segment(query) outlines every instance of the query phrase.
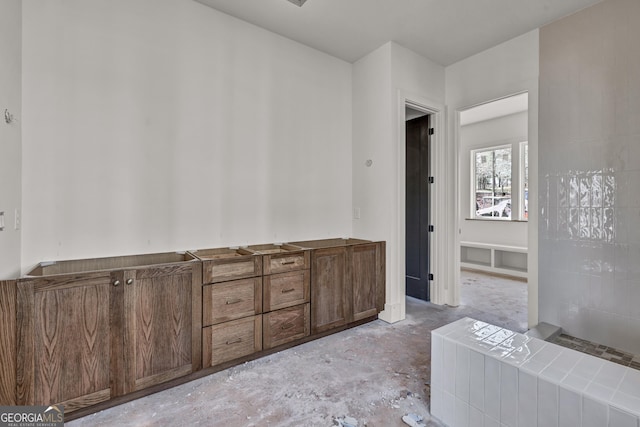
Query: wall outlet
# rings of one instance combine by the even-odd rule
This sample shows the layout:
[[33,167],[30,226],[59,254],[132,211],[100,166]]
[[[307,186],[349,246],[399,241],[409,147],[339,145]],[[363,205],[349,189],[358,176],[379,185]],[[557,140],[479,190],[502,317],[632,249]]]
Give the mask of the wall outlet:
[[16,208],[15,210],[15,214],[14,218],[15,218],[14,222],[14,226],[15,230],[19,230],[21,226],[21,214],[20,209]]

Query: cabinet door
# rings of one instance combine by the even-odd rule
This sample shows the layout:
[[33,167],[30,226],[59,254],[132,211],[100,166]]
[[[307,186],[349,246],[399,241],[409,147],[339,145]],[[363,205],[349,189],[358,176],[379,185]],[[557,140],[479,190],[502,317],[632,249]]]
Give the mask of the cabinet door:
[[200,367],[201,355],[200,343],[201,323],[201,285],[201,276],[196,277],[199,264],[195,263],[161,266],[124,272],[123,342],[124,362],[123,389],[119,390],[127,393],[143,389],[176,378],[187,375]]
[[335,247],[313,250],[312,259],[311,312],[311,319],[312,333],[317,333],[344,325],[350,320],[350,299],[347,291],[348,269],[346,247]]
[[38,405],[63,404],[66,413],[107,400],[111,397],[110,378],[111,349],[110,338],[110,304],[113,297],[111,276],[108,272],[30,279],[19,282],[17,292],[17,404],[22,405]]
[[357,321],[369,317],[378,315],[378,287],[384,285],[378,282],[379,278],[377,266],[379,258],[380,246],[376,243],[350,246],[352,297],[353,316],[351,321]]
[[0,405],[5,406],[15,406],[16,402],[15,398],[16,390],[16,299],[17,282],[14,279],[10,281],[0,281]]

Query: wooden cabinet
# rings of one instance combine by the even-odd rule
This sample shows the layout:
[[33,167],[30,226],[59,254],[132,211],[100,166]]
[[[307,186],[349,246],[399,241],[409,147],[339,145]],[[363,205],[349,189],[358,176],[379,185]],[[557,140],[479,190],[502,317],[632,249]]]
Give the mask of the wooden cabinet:
[[193,255],[202,261],[203,275],[202,289],[203,303],[202,353],[203,367],[207,368],[249,355],[262,350],[262,304],[263,298],[262,257],[244,249],[221,248],[192,251]]
[[255,315],[207,327],[203,329],[203,362],[205,368],[217,365],[255,353],[262,349],[262,315]]
[[114,358],[120,357],[111,347],[111,335],[116,336],[119,331],[111,331],[111,307],[116,296],[112,289],[112,278],[109,272],[90,274],[67,275],[19,281],[17,295],[17,388],[16,399],[18,405],[33,405],[64,404],[66,413],[107,400],[115,395],[112,390],[111,381],[116,377],[110,368],[119,364]]
[[268,349],[303,338],[310,335],[310,304],[306,303],[270,312],[263,315],[263,348]]
[[301,248],[285,244],[268,244],[249,246],[245,249],[263,257],[263,349],[269,349],[304,338],[310,334],[310,252]]
[[262,277],[255,277],[253,278],[205,285],[203,288],[203,326],[208,326],[228,321],[259,314],[262,312]]
[[256,245],[248,246],[244,249],[258,255],[262,255],[263,263],[263,274],[267,275],[303,269],[309,269],[310,257],[309,251],[287,244],[265,244],[261,245]]
[[351,321],[356,321],[370,317],[375,316],[384,309],[385,297],[385,242],[370,243],[353,245],[348,247],[348,256],[350,267],[351,299]]
[[292,246],[311,249],[311,332],[315,334],[346,325],[350,323],[376,316],[383,309],[385,297],[385,243],[354,239],[327,239],[323,240],[309,241],[291,243]]
[[216,283],[239,279],[255,277],[262,275],[262,257],[255,256],[250,252],[242,249],[218,248],[192,251],[191,254],[202,261],[203,275],[203,283]]
[[[38,266],[41,277],[22,278],[17,285],[17,403],[21,405],[44,405],[56,403],[64,404],[66,413],[189,374],[200,367],[200,343],[201,307],[199,294],[200,276],[199,263],[186,262],[183,255],[175,254],[181,262],[133,269],[90,272],[67,273],[74,265]],[[123,256],[122,266],[132,261]],[[80,271],[85,260],[75,264]],[[199,332],[194,340],[194,328]],[[63,274],[49,274],[52,270]]]
[[311,261],[312,280],[311,287],[312,291],[311,320],[311,333],[318,333],[345,325],[350,321],[350,302],[348,288],[348,264],[346,247],[333,247],[312,250]]
[[5,406],[16,406],[16,315],[17,309],[16,304],[17,284],[15,280],[8,281],[0,281],[0,405]]
[[[124,355],[124,372],[120,372],[116,380],[118,387],[118,394],[133,392],[186,375],[200,368],[200,334],[201,316],[199,307],[201,303],[198,263],[185,263],[181,264],[151,267],[123,272],[123,279],[120,292],[124,291],[124,298],[115,298],[114,303],[124,302],[122,309],[123,333],[121,337],[111,337],[116,347],[121,347]],[[120,379],[125,383],[120,385]]]
[[328,239],[288,244],[267,244],[237,248],[209,249],[183,253],[170,253],[41,263],[22,279],[0,282],[0,405],[39,405],[62,404],[71,418],[157,390],[161,384],[184,377],[193,378],[260,355],[262,351],[308,340],[311,333],[339,330],[356,322],[373,319],[384,305],[385,243],[353,239]]
[[309,269],[301,270],[264,276],[264,292],[263,290],[264,299],[263,304],[264,312],[268,312],[309,302],[310,298],[310,273]]

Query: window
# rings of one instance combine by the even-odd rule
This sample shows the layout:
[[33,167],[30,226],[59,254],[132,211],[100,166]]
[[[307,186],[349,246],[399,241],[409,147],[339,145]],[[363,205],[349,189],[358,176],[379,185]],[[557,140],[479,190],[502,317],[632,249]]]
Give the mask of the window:
[[521,218],[523,220],[528,220],[528,194],[529,190],[528,181],[528,143],[523,141],[520,145],[521,161],[521,195],[522,193],[520,206]]
[[475,202],[475,218],[490,217],[497,217],[505,219],[511,219],[512,166],[512,146],[503,146],[486,149],[472,151]]
[[[507,145],[471,150],[472,176],[472,217],[485,219],[522,220],[528,220],[528,142],[514,143]],[[515,205],[512,219],[512,200]]]

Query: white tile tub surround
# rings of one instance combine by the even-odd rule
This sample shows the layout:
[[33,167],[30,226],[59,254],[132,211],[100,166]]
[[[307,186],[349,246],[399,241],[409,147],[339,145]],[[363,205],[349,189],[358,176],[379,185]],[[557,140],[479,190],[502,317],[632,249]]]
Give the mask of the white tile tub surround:
[[539,56],[538,194],[539,320],[560,326],[567,334],[635,354],[640,352],[640,284],[636,279],[640,270],[640,186],[636,184],[640,179],[640,52],[637,45],[640,38],[640,0],[605,0],[541,28]]
[[470,318],[464,318],[432,331],[431,344],[431,413],[450,427],[486,426],[493,427],[640,427],[640,371],[620,365]]

